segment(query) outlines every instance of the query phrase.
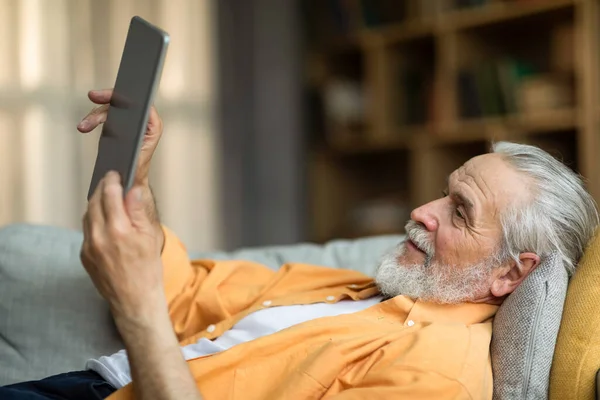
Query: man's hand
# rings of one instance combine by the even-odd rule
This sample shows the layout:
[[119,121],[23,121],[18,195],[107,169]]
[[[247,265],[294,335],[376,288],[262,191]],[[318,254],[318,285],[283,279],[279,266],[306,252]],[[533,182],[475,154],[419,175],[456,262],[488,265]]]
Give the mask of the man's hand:
[[[140,185],[147,185],[151,160],[160,140],[163,130],[163,123],[154,106],[152,106],[143,142],[140,153],[135,179],[135,184]],[[88,93],[88,96],[91,101],[99,106],[91,110],[82,120],[76,128],[83,133],[89,133],[98,126],[106,121],[110,102],[113,94],[113,89],[105,89],[103,90],[93,90]]]
[[[152,223],[161,242],[161,249],[164,242],[164,237],[154,196],[149,184],[149,172],[152,158],[162,135],[163,129],[163,123],[154,106],[152,106],[140,154],[134,180],[134,186],[140,186],[142,190],[142,200],[148,217]],[[106,89],[104,90],[91,90],[88,94],[89,99],[94,103],[100,105],[91,110],[82,120],[76,128],[83,133],[88,133],[106,121],[111,98],[113,95],[113,89]]]
[[162,278],[162,263],[160,258],[162,239],[147,215],[142,197],[143,189],[139,186],[134,186],[123,200],[123,190],[118,173],[110,171],[98,186],[89,203],[87,212],[83,218],[84,240],[81,252],[81,260],[99,292],[109,303],[116,319],[133,315],[143,315],[152,305],[149,300],[161,301],[164,297]]
[[142,186],[134,186],[123,200],[123,190],[118,173],[110,171],[99,184],[89,203],[87,212],[83,220],[84,240],[81,252],[82,263],[101,295],[108,301],[117,327],[124,341],[133,377],[133,388],[138,400],[201,400],[201,396],[180,350],[170,319],[163,287],[163,272],[160,254],[162,242],[145,210]]

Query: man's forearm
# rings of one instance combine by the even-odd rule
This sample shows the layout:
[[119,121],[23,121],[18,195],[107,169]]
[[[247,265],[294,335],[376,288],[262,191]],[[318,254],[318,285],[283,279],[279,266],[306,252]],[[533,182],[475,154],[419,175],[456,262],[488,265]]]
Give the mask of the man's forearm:
[[143,312],[137,313],[135,317],[115,315],[115,321],[124,340],[132,373],[133,385],[137,400],[201,400],[202,397],[196,387],[195,382],[184,359],[171,325],[165,300],[161,293],[157,293],[152,299],[149,295],[147,306]]

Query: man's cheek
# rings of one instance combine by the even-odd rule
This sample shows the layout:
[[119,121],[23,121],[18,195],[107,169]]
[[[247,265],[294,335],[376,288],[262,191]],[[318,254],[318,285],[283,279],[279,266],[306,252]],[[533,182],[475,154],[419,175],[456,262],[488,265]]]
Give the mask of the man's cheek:
[[439,262],[447,264],[455,264],[459,258],[461,254],[460,246],[448,235],[438,234],[434,243],[435,247],[435,259]]
[[451,242],[449,237],[442,232],[441,232],[436,235],[434,242],[434,246],[436,254],[437,257],[438,253],[441,255],[445,253],[450,246],[451,248]]

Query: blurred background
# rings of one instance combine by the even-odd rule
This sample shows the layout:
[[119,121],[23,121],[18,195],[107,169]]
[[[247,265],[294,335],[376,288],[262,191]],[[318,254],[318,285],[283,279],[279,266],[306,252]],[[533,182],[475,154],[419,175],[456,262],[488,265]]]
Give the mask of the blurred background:
[[130,18],[138,14],[170,33],[171,42],[156,104],[166,126],[153,167],[152,181],[164,223],[176,231],[189,248],[199,250],[326,240],[401,232],[412,208],[439,196],[449,173],[473,156],[489,151],[490,141],[509,140],[539,145],[582,174],[596,200],[600,199],[599,63],[600,41],[600,0],[0,0],[0,225],[19,222],[47,224],[79,229],[97,148],[99,129],[85,137],[76,132],[76,125],[92,106],[85,95],[90,88],[113,87]]

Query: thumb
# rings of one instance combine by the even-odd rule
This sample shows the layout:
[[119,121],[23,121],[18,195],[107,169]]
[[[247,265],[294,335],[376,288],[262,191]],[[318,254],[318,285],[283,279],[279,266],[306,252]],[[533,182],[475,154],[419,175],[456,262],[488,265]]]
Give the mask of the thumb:
[[143,188],[139,186],[134,186],[127,194],[125,200],[125,207],[128,214],[130,218],[132,224],[137,228],[143,228],[151,225],[146,213],[146,209],[145,204],[143,200]]

